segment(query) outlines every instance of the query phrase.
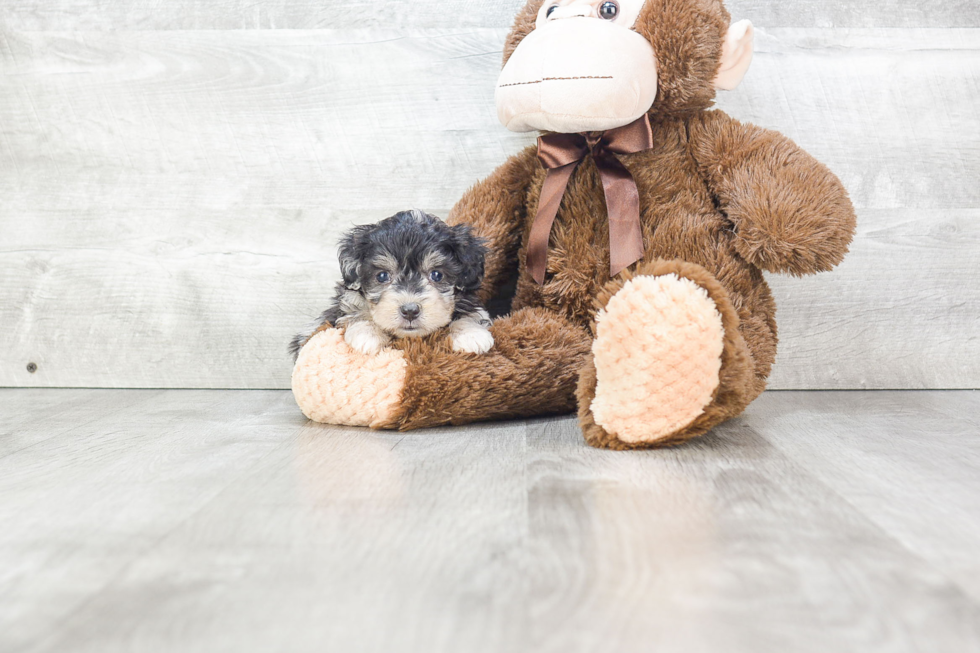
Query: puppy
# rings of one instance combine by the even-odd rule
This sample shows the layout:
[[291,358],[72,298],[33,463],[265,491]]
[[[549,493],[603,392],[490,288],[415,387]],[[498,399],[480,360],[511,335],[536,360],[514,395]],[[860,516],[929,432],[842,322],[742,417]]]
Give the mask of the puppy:
[[395,337],[422,337],[449,324],[453,350],[481,354],[493,347],[490,316],[475,295],[483,280],[486,248],[467,225],[449,226],[435,216],[414,209],[399,213],[376,224],[357,226],[345,235],[340,244],[339,257],[343,280],[338,285],[332,304],[306,331],[295,336],[288,347],[294,361],[303,345],[325,324],[345,329],[344,337],[350,348],[365,354],[377,353]]

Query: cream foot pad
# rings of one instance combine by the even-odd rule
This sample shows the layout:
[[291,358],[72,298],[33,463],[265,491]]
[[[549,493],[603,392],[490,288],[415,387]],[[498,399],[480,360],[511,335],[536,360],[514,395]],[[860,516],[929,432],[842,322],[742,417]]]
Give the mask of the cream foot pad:
[[301,350],[293,370],[292,389],[297,403],[302,411],[309,419],[324,423],[383,428],[387,425],[400,399],[405,382],[407,368],[403,352],[386,348],[376,355],[367,355],[355,352],[344,341],[342,331],[335,329],[327,329],[314,335]]
[[598,384],[591,407],[596,424],[626,443],[653,442],[671,435],[689,424],[703,412],[718,385],[724,337],[721,315],[705,290],[692,281],[669,274],[655,277],[639,276],[627,282],[597,315],[597,337],[592,346]]

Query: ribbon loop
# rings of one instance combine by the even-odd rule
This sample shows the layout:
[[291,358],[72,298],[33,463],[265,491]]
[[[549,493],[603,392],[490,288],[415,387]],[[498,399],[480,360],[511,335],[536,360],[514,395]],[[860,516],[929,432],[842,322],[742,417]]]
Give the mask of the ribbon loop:
[[580,162],[591,154],[597,166],[603,186],[608,215],[610,242],[610,276],[614,276],[642,257],[644,249],[639,216],[639,196],[635,181],[631,174],[619,160],[616,155],[635,153],[653,147],[652,132],[648,119],[645,115],[633,123],[597,134],[546,134],[538,138],[538,158],[548,171],[542,187],[537,213],[532,224],[527,253],[527,267],[537,284],[543,284],[547,266],[547,250],[551,229],[569,180]]
[[579,163],[590,151],[583,136],[579,134],[549,134],[539,138],[537,155],[543,166],[549,170],[557,168],[573,163]]

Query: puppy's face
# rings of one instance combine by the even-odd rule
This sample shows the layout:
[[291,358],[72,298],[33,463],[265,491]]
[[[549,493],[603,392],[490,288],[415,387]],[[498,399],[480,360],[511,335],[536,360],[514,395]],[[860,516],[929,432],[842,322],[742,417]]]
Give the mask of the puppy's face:
[[430,251],[420,257],[410,250],[407,257],[401,258],[388,252],[382,252],[368,260],[365,268],[367,272],[363,287],[372,319],[382,330],[399,337],[426,335],[450,323],[455,306],[455,292],[452,275],[447,270],[452,267],[450,258],[437,251]]
[[423,336],[449,324],[453,316],[457,297],[460,293],[476,291],[482,281],[484,250],[480,240],[471,235],[468,225],[450,227],[435,217],[416,210],[397,214],[379,223],[355,228],[342,243],[340,256],[345,285],[350,291],[360,293],[365,299],[365,310],[380,329],[396,337]]

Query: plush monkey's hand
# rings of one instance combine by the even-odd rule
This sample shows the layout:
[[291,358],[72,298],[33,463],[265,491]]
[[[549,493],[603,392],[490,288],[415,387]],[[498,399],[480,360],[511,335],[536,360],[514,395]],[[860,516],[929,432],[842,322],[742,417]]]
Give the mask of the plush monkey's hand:
[[736,121],[719,111],[711,111],[692,120],[691,129],[692,146],[701,172],[722,209],[733,223],[737,235],[736,249],[743,258],[764,270],[801,275],[830,270],[843,259],[854,233],[856,220],[853,207],[839,179],[826,167],[779,133]]

